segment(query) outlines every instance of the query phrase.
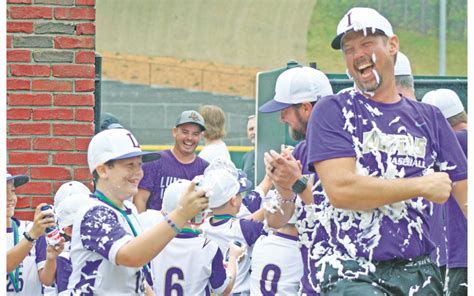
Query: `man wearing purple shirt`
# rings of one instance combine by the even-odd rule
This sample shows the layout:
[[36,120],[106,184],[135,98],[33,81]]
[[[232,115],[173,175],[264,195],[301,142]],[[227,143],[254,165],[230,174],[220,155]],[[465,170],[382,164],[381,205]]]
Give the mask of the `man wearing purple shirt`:
[[314,215],[318,239],[310,254],[317,259],[317,282],[323,295],[338,295],[342,292],[355,295],[383,294],[408,295],[416,292],[425,295],[442,295],[441,273],[428,256],[434,247],[429,232],[432,202],[443,203],[453,193],[464,214],[467,213],[467,161],[459,145],[452,145],[456,137],[438,109],[400,96],[395,87],[394,67],[399,46],[398,38],[393,32],[390,23],[375,10],[368,8],[353,8],[344,15],[337,28],[337,34],[332,43],[333,49],[342,49],[348,71],[353,78],[359,91],[351,91],[324,98],[315,106],[308,125],[308,162],[314,166],[320,178],[324,190]]
[[[259,111],[263,113],[276,112],[280,112],[280,117],[281,121],[289,125],[289,132],[294,140],[301,140],[292,152],[292,160],[297,160],[301,163],[301,167],[294,162],[293,170],[288,167],[285,168],[281,167],[275,170],[266,172],[271,178],[279,190],[281,195],[283,189],[277,185],[281,183],[280,178],[288,179],[291,185],[295,183],[302,177],[302,174],[309,174],[307,158],[307,146],[306,137],[307,125],[314,105],[319,98],[333,94],[331,86],[326,76],[318,70],[307,67],[299,67],[290,69],[284,72],[278,77],[275,88],[275,97],[270,101],[260,107]],[[304,275],[301,281],[301,291],[303,295],[315,295],[316,291],[310,280],[311,276],[314,272],[313,268],[314,264],[308,254],[308,249],[306,245],[302,243],[301,250],[304,267]],[[310,226],[301,224],[305,217],[307,209],[312,207],[313,200],[308,189],[308,193],[302,194],[303,198],[309,195],[309,198],[304,201],[298,199],[298,216],[299,230],[304,230],[299,233],[301,241],[303,237],[311,237],[314,230],[314,224]],[[295,204],[291,203],[287,203],[279,205],[285,214],[281,215],[279,211],[272,213],[268,211],[264,212],[270,226],[274,228],[278,228],[283,226],[287,223],[295,209]],[[313,181],[317,181],[316,175]]]
[[[451,195],[444,207],[446,220],[448,257],[447,265],[448,271],[446,275],[446,283],[445,287],[451,295],[467,295],[467,221],[462,214],[460,209],[453,197]],[[430,104],[438,107],[448,121],[454,131],[464,153],[467,158],[467,115],[461,102],[458,96],[454,91],[447,89],[439,89],[429,92],[422,98],[422,102]]]
[[207,162],[195,154],[195,150],[201,139],[202,133],[205,129],[205,125],[203,117],[196,111],[189,110],[181,113],[177,120],[176,125],[172,130],[173,136],[175,140],[175,144],[172,149],[168,150],[160,151],[161,159],[144,164],[143,166],[144,176],[140,183],[138,192],[134,197],[133,201],[136,206],[139,213],[149,209],[160,210],[162,206],[163,194],[168,185],[180,179],[192,180],[195,176],[203,174],[204,170],[208,165]]

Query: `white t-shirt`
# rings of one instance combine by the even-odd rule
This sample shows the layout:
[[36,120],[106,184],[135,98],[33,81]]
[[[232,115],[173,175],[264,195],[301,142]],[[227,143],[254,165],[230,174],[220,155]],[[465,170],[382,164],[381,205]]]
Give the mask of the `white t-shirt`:
[[[144,289],[143,285],[144,275],[142,268],[136,268],[116,265],[116,256],[119,249],[125,244],[134,238],[132,230],[126,220],[120,212],[97,198],[91,195],[89,203],[80,209],[74,220],[71,249],[72,273],[69,279],[68,291],[79,294],[80,292],[89,293],[93,291],[94,295],[144,295]],[[124,201],[127,215],[138,234],[142,232],[138,218],[138,214],[134,205],[128,201]]]
[[219,143],[215,143],[204,146],[200,153],[199,152],[198,156],[210,163],[213,160],[218,158],[227,160],[231,160],[230,154],[226,145],[223,141]]
[[261,236],[255,243],[251,265],[252,272],[250,278],[250,283],[251,295],[298,295],[300,281],[303,275],[303,263],[299,247],[298,238],[287,234],[277,233],[267,236]]
[[[38,271],[44,267],[46,256],[46,241],[43,235],[38,240],[27,256],[25,258],[20,265],[19,272],[18,287],[20,291],[15,293],[14,286],[7,272],[6,287],[7,295],[42,295],[42,286],[39,279]],[[18,242],[23,239],[23,233],[30,230],[33,224],[29,221],[23,221],[12,218],[12,223],[16,223],[18,227]],[[7,251],[14,247],[14,239],[13,224],[12,227],[7,229]],[[13,273],[15,273],[14,269]]]

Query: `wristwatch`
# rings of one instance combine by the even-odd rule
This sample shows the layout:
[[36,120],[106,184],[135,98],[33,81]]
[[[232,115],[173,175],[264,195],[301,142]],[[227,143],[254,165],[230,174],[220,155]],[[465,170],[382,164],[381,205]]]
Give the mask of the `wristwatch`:
[[298,194],[304,191],[308,182],[310,176],[304,175],[302,177],[295,182],[292,186],[292,191]]

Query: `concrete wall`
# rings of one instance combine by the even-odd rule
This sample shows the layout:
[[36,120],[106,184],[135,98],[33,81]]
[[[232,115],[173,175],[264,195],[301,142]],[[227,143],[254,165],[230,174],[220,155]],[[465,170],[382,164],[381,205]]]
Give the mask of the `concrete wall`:
[[97,0],[97,52],[115,52],[149,56],[163,56],[253,67],[268,69],[279,67],[284,62],[292,58],[307,64],[306,51],[308,24],[316,0],[286,0],[282,1],[266,0],[202,0],[198,1],[192,0],[169,1],[163,0],[140,0],[139,2],[131,0]]

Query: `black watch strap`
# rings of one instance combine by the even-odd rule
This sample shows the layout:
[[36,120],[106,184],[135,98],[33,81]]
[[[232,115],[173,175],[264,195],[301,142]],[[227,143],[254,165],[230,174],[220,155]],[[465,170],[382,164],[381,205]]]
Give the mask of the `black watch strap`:
[[304,191],[306,187],[307,183],[309,179],[310,178],[306,175],[303,176],[303,177],[299,179],[294,183],[292,187],[292,191],[298,194]]
[[25,231],[23,234],[23,235],[25,238],[27,240],[32,243],[36,242],[37,239],[33,239],[28,232]]

